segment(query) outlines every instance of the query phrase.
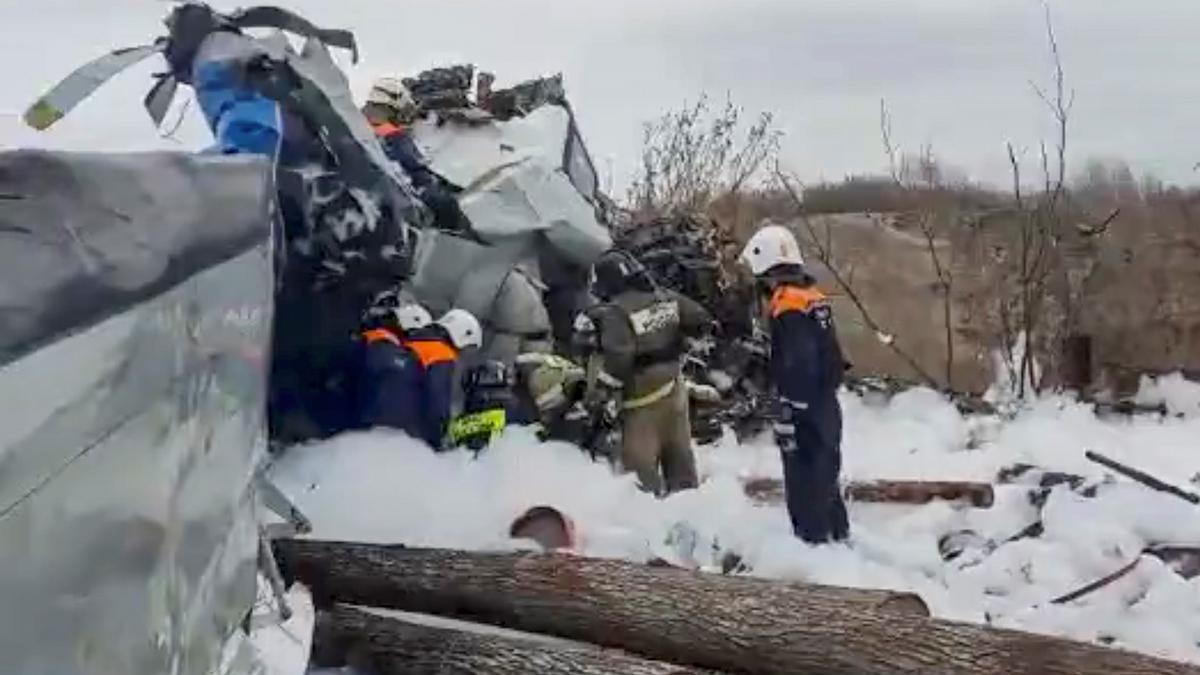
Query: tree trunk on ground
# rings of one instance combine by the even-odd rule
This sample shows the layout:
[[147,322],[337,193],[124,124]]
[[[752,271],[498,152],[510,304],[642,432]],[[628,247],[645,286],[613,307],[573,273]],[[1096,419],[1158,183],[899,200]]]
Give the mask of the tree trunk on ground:
[[656,660],[740,673],[983,675],[1039,674],[1050,675],[1200,675],[1200,668],[1064,639],[943,621],[886,609],[882,593],[713,575],[565,556],[462,553],[357,544],[292,540],[276,542],[286,571],[313,587],[314,598],[451,616],[618,648]]
[[[984,483],[953,481],[915,481],[881,480],[868,482],[851,482],[845,486],[845,495],[850,501],[885,503],[924,504],[936,500],[961,501],[979,508],[990,508],[995,501],[992,485]],[[786,501],[782,480],[770,478],[758,478],[745,481],[743,486],[746,495],[760,504],[779,505]]]
[[416,624],[402,619],[381,617],[360,610],[339,606],[319,615],[314,636],[314,663],[322,667],[350,666],[369,675],[398,675],[410,673],[462,674],[493,673],[500,675],[556,674],[587,675],[690,675],[708,672],[684,666],[640,659],[621,652],[596,648],[555,645],[531,640]]

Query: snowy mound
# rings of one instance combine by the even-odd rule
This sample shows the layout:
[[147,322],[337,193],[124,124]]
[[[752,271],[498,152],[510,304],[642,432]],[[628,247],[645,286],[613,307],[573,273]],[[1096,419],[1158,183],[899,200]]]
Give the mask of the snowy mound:
[[[1185,502],[1121,479],[1114,481],[1082,455],[1090,449],[1180,483],[1200,471],[1200,415],[1098,419],[1089,406],[1058,398],[1041,400],[1009,420],[962,416],[936,393],[916,389],[884,402],[845,396],[845,478],[994,480],[1001,469],[1020,463],[1082,476],[1096,488],[1092,498],[1063,485],[1053,488],[1040,509],[1031,502],[1029,484],[996,485],[996,506],[983,510],[936,503],[925,506],[852,505],[853,541],[850,546],[807,547],[791,536],[783,507],[755,506],[742,492],[741,479],[781,475],[777,451],[767,442],[738,445],[731,440],[697,451],[704,484],[698,489],[658,501],[636,490],[632,477],[618,476],[569,445],[538,443],[527,429],[512,429],[476,461],[467,453],[436,454],[402,435],[379,432],[349,435],[292,451],[275,469],[275,481],[315,521],[316,537],[497,551],[522,546],[506,538],[510,521],[533,504],[552,504],[575,519],[582,553],[641,561],[655,557],[717,571],[726,552],[735,552],[754,575],[853,586],[905,589],[920,593],[936,616],[1006,626],[1122,646],[1165,657],[1200,662],[1200,578],[1186,580],[1156,558],[1145,555],[1132,572],[1109,586],[1066,604],[1049,601],[1123,567],[1148,545],[1200,545],[1200,511]],[[962,554],[945,562],[938,547],[945,534],[969,531]],[[1171,382],[1172,399],[1197,397],[1196,386]],[[1043,534],[1005,542],[1041,517]]]

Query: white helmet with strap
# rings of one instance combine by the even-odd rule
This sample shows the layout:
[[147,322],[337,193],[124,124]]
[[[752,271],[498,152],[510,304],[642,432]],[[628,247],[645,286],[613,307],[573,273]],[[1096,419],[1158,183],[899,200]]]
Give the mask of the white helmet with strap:
[[472,347],[480,347],[482,343],[482,328],[476,317],[467,310],[457,308],[449,310],[436,322],[446,330],[450,337],[451,341],[457,349],[462,350]]
[[780,265],[793,265],[802,266],[804,263],[800,248],[793,233],[781,225],[771,224],[760,228],[748,241],[739,258],[740,262],[748,266],[752,274],[759,276]]
[[368,103],[383,106],[402,114],[408,113],[416,109],[416,103],[412,94],[400,79],[392,77],[383,77],[374,81],[367,98]]

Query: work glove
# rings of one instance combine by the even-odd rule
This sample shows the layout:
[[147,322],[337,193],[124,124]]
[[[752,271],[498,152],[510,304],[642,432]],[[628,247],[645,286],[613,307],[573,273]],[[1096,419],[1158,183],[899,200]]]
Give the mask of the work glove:
[[190,85],[194,61],[200,46],[209,35],[220,30],[233,30],[210,6],[198,3],[189,3],[179,7],[173,11],[166,21],[169,32],[164,50],[164,54],[172,74],[180,82]]
[[720,392],[714,387],[710,385],[700,384],[685,378],[684,383],[686,387],[690,398],[696,401],[708,403],[719,403],[721,400]]
[[780,400],[778,404],[777,418],[773,424],[774,437],[780,450],[786,453],[793,452],[798,449],[796,423],[808,408],[807,403],[784,400]]

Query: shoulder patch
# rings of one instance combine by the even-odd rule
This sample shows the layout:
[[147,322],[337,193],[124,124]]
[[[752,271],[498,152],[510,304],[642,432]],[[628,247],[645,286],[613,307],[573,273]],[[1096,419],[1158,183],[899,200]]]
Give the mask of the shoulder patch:
[[630,322],[636,335],[645,335],[652,332],[678,325],[680,321],[680,314],[678,304],[674,300],[656,303],[629,315]]

